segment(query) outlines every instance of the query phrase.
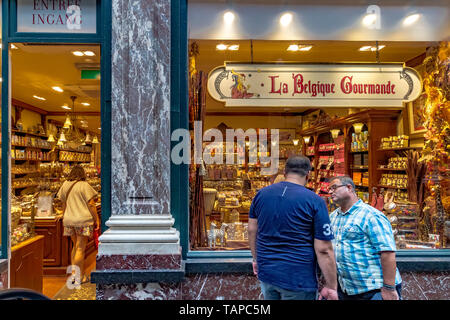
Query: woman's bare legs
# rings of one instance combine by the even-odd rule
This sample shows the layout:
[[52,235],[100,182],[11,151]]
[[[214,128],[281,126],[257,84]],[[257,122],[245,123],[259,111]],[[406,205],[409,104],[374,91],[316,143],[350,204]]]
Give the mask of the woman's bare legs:
[[79,236],[72,236],[72,241],[74,241],[75,240],[73,249],[72,250],[72,265],[75,265],[79,267],[80,271],[80,282],[83,278],[84,272],[84,262],[85,250],[88,238],[87,236],[83,236],[77,235]]

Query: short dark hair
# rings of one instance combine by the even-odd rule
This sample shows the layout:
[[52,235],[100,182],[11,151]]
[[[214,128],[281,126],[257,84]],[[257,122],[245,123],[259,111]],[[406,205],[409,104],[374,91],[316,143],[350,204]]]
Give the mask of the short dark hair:
[[86,181],[86,174],[83,168],[84,167],[78,166],[80,165],[75,165],[72,169],[67,179],[67,180],[72,181]]
[[335,180],[339,180],[340,181],[342,185],[351,185],[354,192],[355,191],[356,193],[356,188],[354,183],[351,177],[347,175],[343,175],[345,176],[336,176],[330,179],[329,181],[330,183]]
[[299,175],[303,177],[307,175],[310,171],[311,169],[311,165],[310,161],[307,157],[303,156],[290,156],[286,162],[285,169],[285,175],[292,173]]

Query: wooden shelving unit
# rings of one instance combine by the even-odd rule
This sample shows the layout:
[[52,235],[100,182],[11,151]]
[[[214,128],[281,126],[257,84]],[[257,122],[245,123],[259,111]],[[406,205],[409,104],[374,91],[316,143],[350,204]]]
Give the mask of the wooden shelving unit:
[[[378,187],[381,175],[384,170],[378,170],[379,164],[385,164],[387,160],[387,154],[384,152],[379,152],[382,137],[397,135],[396,120],[400,114],[400,110],[369,110],[352,114],[335,120],[329,123],[316,126],[300,131],[301,141],[304,143],[303,137],[310,136],[315,146],[315,151],[313,161],[317,164],[320,153],[317,146],[323,142],[323,137],[328,135],[332,141],[330,130],[335,129],[340,129],[345,138],[345,155],[344,162],[346,174],[352,177],[354,171],[367,171],[369,174],[369,183],[367,187],[360,186],[370,193],[373,187]],[[368,140],[369,138],[368,150],[352,151],[350,147],[352,138],[354,132],[353,123],[364,123],[366,129],[369,133]],[[353,164],[353,154],[368,154],[368,163],[361,166],[357,166]],[[409,148],[394,149],[391,151],[414,149]],[[306,145],[304,145],[304,150],[306,150]],[[384,149],[381,151],[389,151]]]

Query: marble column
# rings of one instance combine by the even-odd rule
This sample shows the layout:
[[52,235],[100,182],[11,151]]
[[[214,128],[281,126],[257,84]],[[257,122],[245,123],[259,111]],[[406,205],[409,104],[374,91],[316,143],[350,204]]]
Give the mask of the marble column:
[[[104,274],[122,271],[181,270],[181,248],[179,242],[179,232],[172,227],[174,223],[170,210],[170,15],[170,1],[164,0],[147,1],[139,0],[112,0],[112,135],[111,139],[112,155],[112,168],[111,187],[112,191],[111,216],[106,225],[110,228],[101,236],[97,260],[96,271]],[[125,282],[131,283],[130,279],[123,278]],[[97,281],[97,290],[101,287]]]

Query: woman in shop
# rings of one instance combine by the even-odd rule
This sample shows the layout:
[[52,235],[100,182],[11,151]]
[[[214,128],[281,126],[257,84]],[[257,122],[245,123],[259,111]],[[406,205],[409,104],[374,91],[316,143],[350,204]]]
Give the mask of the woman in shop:
[[71,171],[67,179],[63,184],[58,192],[57,196],[63,203],[63,216],[64,236],[70,236],[73,244],[71,256],[72,272],[72,282],[77,284],[89,281],[89,277],[84,275],[84,266],[85,250],[88,239],[92,237],[94,229],[98,229],[100,225],[95,205],[95,199],[97,192],[86,181],[86,174],[84,170],[80,165],[75,165]]

